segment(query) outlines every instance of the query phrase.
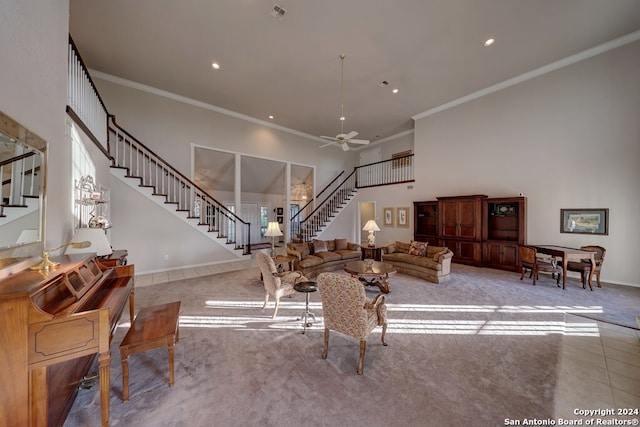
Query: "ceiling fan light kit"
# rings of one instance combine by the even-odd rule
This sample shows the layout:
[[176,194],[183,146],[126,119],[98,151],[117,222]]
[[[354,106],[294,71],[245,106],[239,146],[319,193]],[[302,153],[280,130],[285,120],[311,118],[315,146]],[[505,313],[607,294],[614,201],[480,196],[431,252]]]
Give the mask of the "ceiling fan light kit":
[[355,144],[362,144],[364,145],[369,144],[369,140],[353,139],[354,137],[358,135],[358,132],[352,131],[347,134],[344,133],[344,123],[345,119],[344,110],[344,64],[345,54],[340,54],[341,66],[341,79],[340,98],[341,110],[340,119],[341,129],[339,134],[334,137],[324,136],[320,137],[332,141],[319,147],[321,148],[339,143],[340,143],[343,151],[348,151],[350,148],[348,144],[350,143]]

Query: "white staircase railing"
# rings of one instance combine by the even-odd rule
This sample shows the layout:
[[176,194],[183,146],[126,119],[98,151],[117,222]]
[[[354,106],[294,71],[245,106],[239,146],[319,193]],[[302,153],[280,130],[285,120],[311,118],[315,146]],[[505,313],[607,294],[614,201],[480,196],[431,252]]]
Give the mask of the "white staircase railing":
[[137,140],[118,125],[108,112],[71,37],[69,35],[67,112],[112,162],[112,167],[122,168],[127,171],[127,176],[139,179],[141,186],[152,187],[154,194],[164,196],[167,203],[176,204],[176,210],[188,212],[188,217],[199,219],[199,225],[207,226],[209,231],[218,233],[218,237],[226,238],[227,243],[233,244],[245,254],[251,254],[250,224],[245,222]]
[[75,116],[76,120],[88,131],[87,133],[105,152],[107,148],[107,123],[108,113],[106,108],[71,37],[69,35],[68,60],[67,110],[70,115]]
[[357,193],[356,182],[356,169],[337,185],[335,189],[328,194],[316,208],[305,219],[300,221],[300,229],[297,238],[305,242],[312,240],[328,224],[351,199]]
[[413,154],[409,154],[403,156],[356,167],[357,175],[357,188],[362,188],[378,186],[404,183],[414,181],[414,169]]
[[26,207],[25,197],[29,197],[38,198],[40,193],[40,180],[37,176],[40,169],[40,157],[34,152],[29,152],[17,155],[0,163],[0,177],[8,176],[9,178],[3,179],[0,194],[0,216],[5,216],[5,207]]
[[209,231],[218,233],[218,237],[226,238],[228,244],[234,243],[236,249],[242,249],[244,254],[251,254],[250,229],[251,224],[244,221],[222,204],[203,190],[122,128],[116,123],[114,117],[110,116],[111,120],[108,127],[109,149],[113,167],[126,169],[128,178],[136,178],[140,180],[140,186],[152,188],[154,195],[164,196],[167,203],[176,204],[176,210],[188,212],[188,218],[197,218],[200,225],[206,225]]

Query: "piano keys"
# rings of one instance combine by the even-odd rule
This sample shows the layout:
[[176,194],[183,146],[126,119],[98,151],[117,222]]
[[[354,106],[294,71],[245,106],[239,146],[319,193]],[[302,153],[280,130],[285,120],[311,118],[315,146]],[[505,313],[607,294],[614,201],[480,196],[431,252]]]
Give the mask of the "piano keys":
[[62,426],[77,394],[79,384],[86,375],[97,354],[99,367],[102,426],[109,424],[109,385],[110,339],[128,302],[130,322],[134,320],[134,265],[106,267],[95,256],[80,254],[54,258],[60,265],[56,270],[42,272],[26,270],[19,272],[0,281],[0,391],[0,425],[13,426]]

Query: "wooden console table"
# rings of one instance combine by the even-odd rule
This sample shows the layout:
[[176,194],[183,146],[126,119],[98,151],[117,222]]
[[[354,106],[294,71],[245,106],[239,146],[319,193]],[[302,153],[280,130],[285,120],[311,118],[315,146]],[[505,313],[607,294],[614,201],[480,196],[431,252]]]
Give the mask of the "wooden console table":
[[174,345],[179,339],[179,328],[178,321],[181,301],[177,301],[161,305],[142,308],[136,317],[120,345],[123,379],[123,401],[128,401],[129,395],[129,368],[128,359],[130,355],[164,346],[168,346],[169,362],[169,385],[174,386]]

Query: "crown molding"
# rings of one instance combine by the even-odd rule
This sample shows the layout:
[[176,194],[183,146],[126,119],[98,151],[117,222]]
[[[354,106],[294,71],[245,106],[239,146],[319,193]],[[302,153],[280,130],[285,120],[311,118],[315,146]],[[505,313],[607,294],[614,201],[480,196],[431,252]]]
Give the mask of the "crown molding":
[[433,108],[411,117],[415,121],[446,110],[501,90],[521,83],[570,65],[617,48],[630,43],[640,40],[640,30],[615,39],[546,65],[520,75],[497,84],[475,92]]
[[312,140],[318,142],[326,142],[322,138],[292,129],[250,116],[190,98],[150,86],[125,79],[92,69],[88,69],[93,79],[94,78],[112,82],[127,87],[170,99],[179,102],[194,106],[250,122]]

